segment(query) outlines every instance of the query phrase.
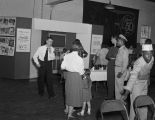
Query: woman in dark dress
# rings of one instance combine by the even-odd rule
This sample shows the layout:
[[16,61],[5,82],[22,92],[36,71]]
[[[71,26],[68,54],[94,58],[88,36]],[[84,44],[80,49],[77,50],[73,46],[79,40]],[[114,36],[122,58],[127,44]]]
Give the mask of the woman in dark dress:
[[115,99],[115,93],[114,95],[115,91],[115,62],[116,56],[118,52],[118,48],[116,46],[117,40],[117,36],[112,36],[111,39],[111,41],[114,46],[112,46],[109,50],[109,51],[106,56],[106,59],[110,60],[108,61],[107,70],[107,83],[108,87],[107,85],[108,89],[108,99]]

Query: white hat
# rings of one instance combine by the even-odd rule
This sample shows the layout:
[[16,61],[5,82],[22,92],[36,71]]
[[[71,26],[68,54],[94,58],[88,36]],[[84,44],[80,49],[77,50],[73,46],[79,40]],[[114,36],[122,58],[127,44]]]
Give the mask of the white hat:
[[153,49],[152,44],[143,44],[142,47],[142,51],[152,51]]
[[128,41],[126,37],[124,35],[120,34],[119,33],[119,37],[123,39],[127,42]]

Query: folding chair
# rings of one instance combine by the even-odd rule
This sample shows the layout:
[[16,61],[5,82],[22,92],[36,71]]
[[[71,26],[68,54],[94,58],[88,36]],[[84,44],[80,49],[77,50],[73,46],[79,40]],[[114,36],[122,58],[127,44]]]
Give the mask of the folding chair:
[[101,114],[102,120],[118,120],[116,119],[121,120],[129,120],[129,118],[127,110],[124,104],[121,100],[107,100],[103,102],[101,106]]
[[147,107],[148,109],[148,111],[147,120],[155,120],[155,105],[153,100],[150,96],[146,95],[141,95],[137,97],[136,97],[133,103],[133,107],[135,112],[135,120],[140,120],[140,116],[138,110],[138,108]]

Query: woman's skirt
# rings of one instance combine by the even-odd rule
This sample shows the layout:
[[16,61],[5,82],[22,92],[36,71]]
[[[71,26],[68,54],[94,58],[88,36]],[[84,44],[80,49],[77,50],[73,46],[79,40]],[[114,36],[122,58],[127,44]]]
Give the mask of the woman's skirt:
[[66,105],[67,105],[75,107],[81,107],[82,105],[82,78],[80,74],[76,72],[66,72],[66,76],[65,89]]
[[92,99],[91,88],[91,87],[87,88],[83,88],[82,97],[83,102],[87,102],[91,100]]

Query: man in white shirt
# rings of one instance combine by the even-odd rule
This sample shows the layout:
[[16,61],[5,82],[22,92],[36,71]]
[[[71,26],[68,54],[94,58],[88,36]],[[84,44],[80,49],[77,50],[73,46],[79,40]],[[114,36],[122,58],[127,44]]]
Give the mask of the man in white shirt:
[[52,38],[48,37],[46,40],[46,44],[42,46],[39,47],[33,57],[33,59],[38,68],[38,91],[40,96],[43,96],[44,94],[45,85],[46,85],[48,94],[49,96],[49,100],[52,97],[56,96],[55,95],[53,88],[52,77],[52,63],[55,58],[54,49],[52,46],[53,42]]
[[118,38],[117,45],[119,48],[116,58],[115,63],[115,95],[116,99],[120,99],[122,95],[121,96],[123,89],[124,81],[126,74],[126,72],[128,64],[129,58],[128,59],[129,55],[128,50],[125,46],[125,42],[127,42],[127,40],[125,36],[121,34],[120,34]]
[[[146,44],[142,45],[142,56],[137,59],[134,64],[133,69],[130,73],[130,77],[126,86],[124,86],[125,93],[124,94],[122,97],[123,100],[125,100],[130,92],[130,98],[131,102],[130,109],[130,120],[134,120],[135,114],[133,107],[133,103],[136,97],[140,95],[147,95],[149,82],[150,76],[150,71],[152,68],[154,61],[153,52],[153,48],[151,44]],[[147,120],[147,110],[146,108],[142,108],[139,110],[140,120]]]

